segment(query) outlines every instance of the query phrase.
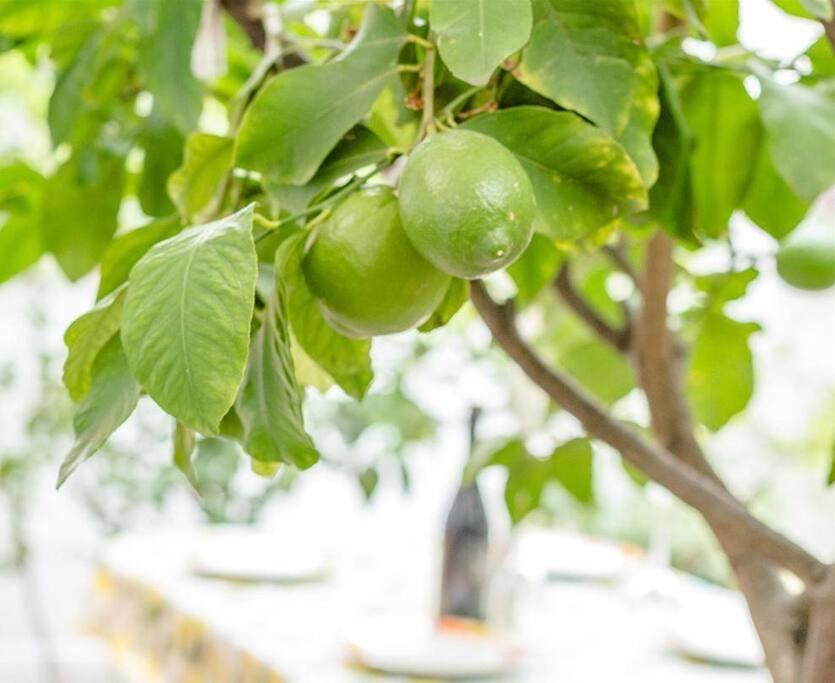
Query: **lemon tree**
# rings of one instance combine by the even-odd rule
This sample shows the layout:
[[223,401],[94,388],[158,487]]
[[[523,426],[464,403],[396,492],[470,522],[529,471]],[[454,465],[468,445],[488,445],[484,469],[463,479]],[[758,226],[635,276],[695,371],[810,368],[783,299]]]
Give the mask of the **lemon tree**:
[[[481,319],[510,360],[581,425],[586,435],[557,446],[549,459],[533,457],[516,437],[485,462],[509,471],[506,499],[515,522],[537,507],[547,484],[561,485],[583,505],[592,505],[595,448],[603,443],[620,454],[636,482],[653,479],[700,512],[726,553],[750,608],[775,682],[835,680],[835,570],[751,515],[722,483],[705,454],[704,435],[720,430],[746,410],[757,380],[750,340],[767,333],[736,306],[762,271],[777,271],[787,285],[833,294],[832,218],[819,198],[835,184],[835,19],[831,0],[774,0],[775,8],[803,18],[821,37],[792,60],[779,63],[738,43],[739,3],[735,0],[395,0],[324,4],[255,0],[76,0],[0,0],[0,88],[47,82],[48,100],[32,107],[52,138],[44,153],[14,142],[0,160],[0,283],[20,275],[40,260],[52,260],[70,280],[99,277],[97,301],[67,329],[64,381],[77,406],[76,441],[60,471],[61,483],[145,400],[171,416],[174,460],[193,479],[191,460],[203,444],[236,440],[259,472],[313,467],[321,455],[304,427],[305,393],[333,385],[360,402],[372,386],[372,338],[399,332],[428,335],[457,316]],[[738,253],[729,225],[746,220],[762,232],[763,254]],[[618,421],[619,403],[642,393],[649,415],[640,427]],[[690,268],[702,251],[735,255],[709,272]],[[797,578],[790,596],[777,578],[787,571]],[[531,314],[522,334],[516,313]]]

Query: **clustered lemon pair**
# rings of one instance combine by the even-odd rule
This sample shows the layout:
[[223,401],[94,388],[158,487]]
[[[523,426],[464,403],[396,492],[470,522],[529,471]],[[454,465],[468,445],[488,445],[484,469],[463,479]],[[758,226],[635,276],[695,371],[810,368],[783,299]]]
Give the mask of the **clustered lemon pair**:
[[528,176],[511,152],[490,137],[470,131],[456,130],[433,135],[414,149],[401,176],[398,199],[389,187],[377,187],[358,191],[340,203],[326,222],[319,226],[302,264],[305,278],[325,319],[344,335],[361,338],[394,333],[415,327],[425,320],[441,302],[453,276],[474,279],[500,269],[519,257],[531,239],[535,208],[534,192]]

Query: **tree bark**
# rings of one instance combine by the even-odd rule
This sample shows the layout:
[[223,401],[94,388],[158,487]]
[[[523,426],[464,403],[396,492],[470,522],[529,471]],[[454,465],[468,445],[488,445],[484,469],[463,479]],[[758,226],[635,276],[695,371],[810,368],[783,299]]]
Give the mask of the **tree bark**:
[[[657,232],[648,242],[644,273],[640,280],[643,305],[636,327],[632,357],[640,383],[647,397],[653,430],[661,444],[680,459],[707,476],[732,495],[710,465],[695,437],[693,418],[684,393],[685,346],[670,330],[668,324],[667,298],[674,278],[673,239],[665,233]],[[789,617],[791,600],[780,580],[773,565],[762,558],[750,555],[745,543],[740,544],[737,534],[726,529],[723,521],[715,518],[709,509],[702,513],[723,549],[749,606],[753,622],[762,644],[765,657],[776,683],[790,683],[795,680],[799,657],[793,631],[798,625]]]

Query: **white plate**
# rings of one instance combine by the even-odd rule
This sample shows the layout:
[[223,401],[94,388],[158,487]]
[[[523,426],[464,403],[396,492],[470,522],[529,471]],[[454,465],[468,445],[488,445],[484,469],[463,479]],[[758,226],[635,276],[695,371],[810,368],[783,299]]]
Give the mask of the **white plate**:
[[280,538],[276,535],[265,531],[226,527],[219,527],[215,532],[201,535],[191,559],[191,569],[197,575],[234,581],[291,583],[321,580],[327,573],[327,566],[322,554],[302,543]]
[[629,565],[630,558],[621,547],[611,542],[596,539],[572,532],[560,531],[532,527],[523,530],[516,544],[515,555],[515,566],[522,575],[534,578],[541,577],[552,580],[599,581],[612,581],[622,576]]
[[679,607],[672,623],[668,638],[670,649],[681,656],[715,664],[750,667],[762,666],[763,654],[743,598],[737,593],[691,580],[683,590]]
[[418,677],[456,679],[500,676],[509,673],[520,663],[521,651],[508,638],[488,630],[479,631],[460,628],[439,628],[427,620],[383,619],[370,622],[360,628],[357,636],[348,641],[353,660],[366,668],[392,675]]

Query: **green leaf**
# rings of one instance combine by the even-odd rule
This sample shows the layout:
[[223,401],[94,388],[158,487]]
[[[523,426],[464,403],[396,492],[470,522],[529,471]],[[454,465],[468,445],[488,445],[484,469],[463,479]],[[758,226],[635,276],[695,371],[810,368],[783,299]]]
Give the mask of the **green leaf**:
[[113,337],[101,352],[94,365],[90,390],[79,406],[74,418],[75,443],[60,467],[57,484],[59,488],[66,480],[76,467],[102,447],[111,434],[127,419],[136,407],[140,394],[140,387],[131,375],[118,335]]
[[775,4],[789,14],[806,18],[810,17],[819,19],[828,20],[833,19],[833,9],[829,0],[772,0]]
[[519,80],[533,90],[551,99],[564,108],[574,110],[616,136],[626,127],[638,76],[635,71],[641,50],[638,19],[633,0],[534,0],[534,27],[519,70]]
[[812,64],[812,76],[819,78],[828,78],[835,77],[835,53],[827,36],[825,34],[806,50],[805,54],[810,60]]
[[637,169],[621,146],[604,132],[569,112],[558,112],[535,106],[523,106],[476,117],[463,126],[494,137],[517,156],[531,179],[536,195],[540,230],[558,240],[573,240],[586,236],[618,217],[647,208],[647,194]]
[[686,383],[687,393],[697,419],[712,431],[717,431],[746,407],[753,393],[754,383],[754,372],[752,356],[748,344],[749,336],[760,329],[756,323],[740,323],[717,312],[707,314],[703,321],[692,348]]
[[679,97],[671,77],[664,68],[659,68],[661,113],[653,135],[653,147],[659,159],[658,179],[650,191],[650,215],[668,232],[677,238],[691,244],[699,243],[694,232],[695,224],[690,163],[693,147],[693,136],[684,118]]
[[131,370],[147,392],[164,410],[191,428],[205,434],[216,434],[221,420],[233,404],[244,373],[249,345],[257,268],[256,254],[251,231],[253,209],[251,205],[237,213],[209,224],[188,229],[152,247],[130,272],[128,295],[123,310],[122,337]]
[[541,291],[554,280],[563,261],[563,255],[555,246],[553,240],[539,233],[535,233],[528,247],[518,259],[507,268],[508,273],[516,285],[517,289],[516,301],[518,305],[523,306],[529,302]]
[[397,76],[396,62],[398,53],[405,41],[405,34],[392,11],[370,2],[361,29],[347,50],[336,60],[323,64],[307,65],[282,72],[263,88],[244,116],[237,139],[237,163],[244,168],[261,173],[264,178],[275,184],[303,184],[309,181],[328,154],[345,134],[366,115],[385,85]]
[[742,208],[751,220],[776,239],[781,240],[793,231],[803,219],[809,209],[809,203],[797,196],[791,188],[779,174],[775,168],[767,145],[761,143],[750,183],[743,201]]
[[286,289],[289,315],[293,335],[307,355],[333,378],[346,393],[358,399],[364,398],[373,377],[370,358],[371,341],[350,339],[335,332],[319,313],[314,297],[307,286],[301,268],[301,262],[307,237],[307,233],[299,233],[286,239],[276,253],[275,273]]
[[558,365],[567,372],[587,390],[605,402],[611,404],[627,395],[636,386],[631,366],[619,353],[603,343],[595,341],[587,341],[570,346],[558,354]]
[[288,325],[288,317],[283,284],[277,279],[275,292],[264,311],[264,319],[252,342],[246,376],[236,403],[237,412],[244,427],[244,448],[254,459],[264,462],[285,462],[304,470],[316,463],[320,457],[304,428],[301,391],[296,381]]
[[326,158],[314,177],[304,185],[277,185],[267,182],[265,188],[270,197],[278,202],[280,210],[295,213],[303,211],[317,194],[331,186],[342,178],[366,166],[372,165],[384,159],[388,151],[386,146],[374,133],[362,126],[357,126],[347,134]]
[[173,442],[173,463],[185,476],[194,489],[197,490],[198,484],[197,474],[193,465],[192,456],[195,450],[196,441],[195,432],[178,421],[176,421]]
[[169,176],[167,185],[169,195],[181,215],[188,219],[192,218],[208,205],[218,190],[220,184],[232,167],[234,151],[234,139],[203,133],[194,133],[187,138],[182,166]]
[[758,104],[766,129],[771,156],[778,171],[799,197],[811,200],[835,184],[835,101],[821,92],[799,84],[781,85],[768,77],[761,77],[762,91]]
[[656,182],[658,175],[658,160],[652,145],[653,132],[659,116],[660,108],[658,96],[659,79],[655,65],[651,57],[645,52],[641,52],[635,68],[636,82],[627,124],[617,140],[634,162],[638,169],[645,187],[650,188]]
[[121,203],[124,167],[122,158],[103,152],[92,156],[92,163],[84,164],[73,158],[60,167],[54,175],[48,179],[44,190],[42,227],[46,247],[55,257],[67,277],[71,280],[76,280],[88,272],[99,262],[117,227],[118,210]]
[[146,252],[156,243],[173,236],[181,230],[181,224],[175,216],[156,220],[144,226],[125,233],[113,240],[107,248],[101,260],[101,274],[97,298],[101,299],[127,281],[130,272],[133,267]]
[[697,290],[706,294],[706,309],[721,312],[726,303],[740,299],[746,295],[749,285],[758,277],[759,273],[755,268],[751,267],[743,270],[705,275],[695,277],[693,282]]
[[365,469],[358,475],[357,480],[362,490],[365,500],[369,501],[372,497],[379,483],[379,474],[376,469],[372,467],[369,467]]
[[693,191],[696,230],[714,239],[725,234],[732,213],[740,205],[749,182],[757,152],[761,131],[755,103],[749,97],[740,78],[734,74],[716,69],[705,69],[693,77],[682,90],[681,97],[683,111],[689,127],[695,137],[695,145],[691,158],[691,179]]
[[67,329],[64,335],[64,343],[69,351],[63,367],[63,382],[73,401],[79,401],[86,395],[91,386],[94,363],[101,350],[119,330],[127,289],[121,286],[99,302],[90,310],[75,320]]
[[827,485],[831,486],[831,485],[835,484],[835,442],[834,440],[830,449],[831,461],[829,472],[827,478]]
[[522,48],[527,42],[531,32],[532,22],[531,0],[434,0],[430,12],[430,25],[437,34],[438,49],[445,64],[456,77],[474,85],[484,85],[498,66],[508,57]]
[[558,446],[547,459],[537,458],[530,454],[524,444],[518,440],[511,440],[487,458],[485,466],[501,465],[509,471],[504,494],[506,505],[512,521],[515,525],[540,505],[542,494],[548,484],[557,482],[580,503],[589,504],[594,502],[593,483],[593,454],[589,439],[577,438]]
[[426,333],[445,325],[450,321],[466,302],[469,297],[469,282],[458,278],[452,278],[449,286],[441,302],[426,322],[419,326],[418,331]]
[[177,128],[163,120],[155,111],[150,115],[140,140],[144,150],[144,162],[137,194],[143,212],[150,216],[162,216],[174,212],[174,206],[167,193],[166,188],[168,178],[182,163],[184,138]]
[[404,103],[405,94],[399,80],[394,83],[384,87],[377,99],[372,106],[367,123],[369,129],[375,134],[390,148],[406,155],[413,145],[418,132],[420,121],[420,114],[406,107]]
[[202,109],[202,86],[191,71],[191,53],[201,13],[202,0],[147,0],[151,3],[149,25],[140,47],[140,68],[144,76],[146,85],[164,118],[172,123],[184,134],[190,132],[196,125]]
[[96,76],[95,64],[105,35],[100,31],[94,33],[82,46],[72,63],[59,75],[49,101],[47,118],[53,146],[69,141],[83,108],[83,98],[84,90]]
[[44,249],[40,219],[41,198],[44,185],[44,178],[22,162],[15,162],[4,167],[0,167],[0,284],[8,280],[24,270],[37,261],[43,253]]
[[585,504],[590,504],[594,502],[593,480],[593,452],[589,440],[584,438],[577,438],[569,441],[556,448],[549,457],[549,467],[551,474],[562,486],[569,493],[579,502]]
[[703,25],[712,42],[716,45],[722,47],[736,44],[739,25],[739,0],[710,0],[707,13],[703,21]]

